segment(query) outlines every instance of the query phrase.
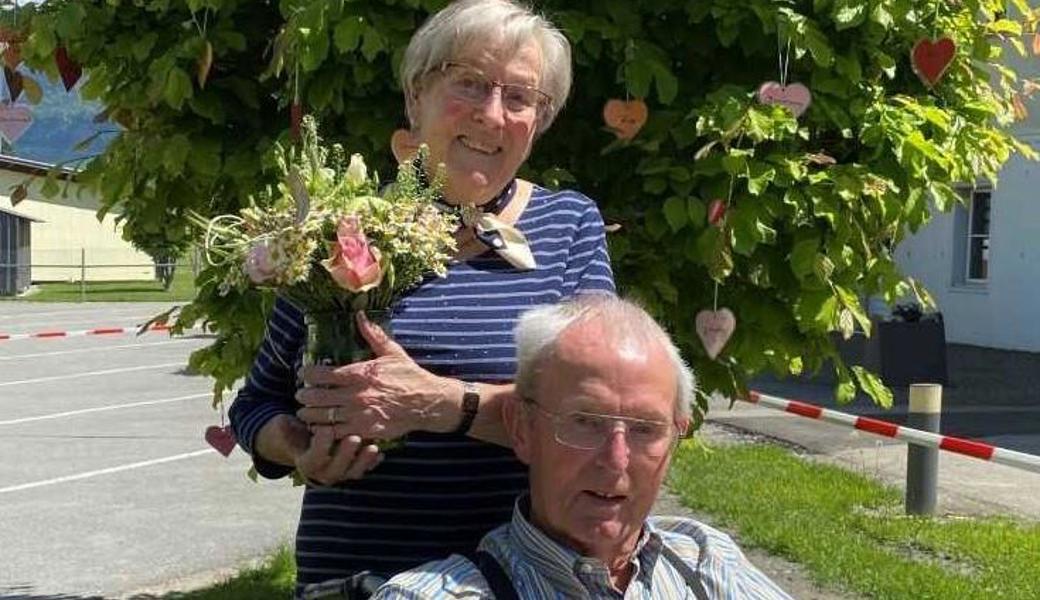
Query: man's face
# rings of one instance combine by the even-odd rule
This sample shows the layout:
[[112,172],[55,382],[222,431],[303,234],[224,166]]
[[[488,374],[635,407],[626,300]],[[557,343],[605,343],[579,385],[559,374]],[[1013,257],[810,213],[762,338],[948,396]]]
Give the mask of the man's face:
[[[532,521],[551,536],[589,556],[608,560],[634,548],[667,470],[670,451],[654,456],[630,444],[624,429],[615,425],[598,449],[575,449],[557,441],[553,418],[529,405],[516,411],[513,431],[515,452],[530,468]],[[612,343],[595,321],[574,326],[563,333],[554,356],[548,358],[538,382],[536,402],[546,411],[561,414],[577,411],[667,422],[674,435],[674,405],[677,381],[668,356],[658,343],[640,342]]]

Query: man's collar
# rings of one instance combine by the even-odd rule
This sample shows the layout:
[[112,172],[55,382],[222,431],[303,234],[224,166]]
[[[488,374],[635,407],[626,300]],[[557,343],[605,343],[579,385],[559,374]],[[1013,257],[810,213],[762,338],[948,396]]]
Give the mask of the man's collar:
[[[553,539],[530,521],[530,496],[525,493],[518,498],[515,504],[510,529],[512,541],[526,563],[532,567],[558,591],[583,596],[587,594],[587,587],[582,583],[597,571],[606,574],[606,566],[598,559],[585,556]],[[645,578],[644,585],[649,586],[654,567],[662,552],[663,540],[659,532],[649,521],[645,521],[634,555],[637,571],[633,577]]]

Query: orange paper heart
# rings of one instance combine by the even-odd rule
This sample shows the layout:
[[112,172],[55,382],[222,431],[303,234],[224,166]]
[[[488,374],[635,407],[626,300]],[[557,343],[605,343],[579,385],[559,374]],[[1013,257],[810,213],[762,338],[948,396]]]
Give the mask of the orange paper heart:
[[695,316],[695,328],[708,356],[712,359],[716,358],[722,350],[734,332],[736,324],[736,318],[728,308],[722,308],[716,311],[702,310]]
[[615,135],[620,139],[627,140],[633,139],[645,124],[648,118],[648,109],[645,103],[639,99],[627,101],[612,99],[605,104],[603,111],[604,120],[607,126],[614,131]]
[[416,154],[420,144],[411,131],[404,129],[398,129],[392,134],[391,141],[391,150],[398,163],[402,163]]

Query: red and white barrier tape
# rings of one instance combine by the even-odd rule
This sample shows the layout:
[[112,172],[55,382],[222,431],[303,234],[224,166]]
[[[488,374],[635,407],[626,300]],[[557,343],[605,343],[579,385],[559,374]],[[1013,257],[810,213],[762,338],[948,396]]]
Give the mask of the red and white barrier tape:
[[[140,327],[111,327],[109,328],[98,328],[86,330],[70,331],[45,331],[30,333],[4,334],[0,333],[0,341],[15,340],[20,339],[69,337],[84,336],[115,335],[119,334],[136,333]],[[160,331],[168,331],[171,326],[155,324],[149,327],[145,332]]]
[[805,417],[850,427],[880,436],[898,439],[921,446],[936,448],[979,459],[1003,464],[1040,473],[1040,456],[1010,450],[975,441],[923,431],[872,418],[853,415],[798,401],[775,397],[752,391],[748,401],[757,404]]

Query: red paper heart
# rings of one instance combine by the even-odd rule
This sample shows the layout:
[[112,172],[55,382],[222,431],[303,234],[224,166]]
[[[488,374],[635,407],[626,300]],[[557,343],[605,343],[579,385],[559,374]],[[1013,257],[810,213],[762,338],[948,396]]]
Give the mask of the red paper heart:
[[236,444],[236,439],[230,425],[222,427],[214,426],[209,426],[205,431],[204,437],[206,442],[227,458],[234,449]]
[[70,91],[80,78],[82,74],[82,69],[80,65],[69,57],[65,47],[61,46],[55,50],[55,60],[66,91]]
[[937,84],[951,64],[956,52],[956,46],[954,41],[946,36],[934,42],[928,39],[922,39],[915,43],[911,52],[911,58],[914,71],[926,86],[930,88]]
[[709,225],[714,226],[720,226],[727,210],[725,202],[720,199],[714,199],[709,205],[707,216]]
[[603,110],[603,115],[606,125],[613,130],[618,139],[627,140],[634,138],[645,124],[648,118],[648,109],[645,103],[639,99],[627,101],[612,99],[607,102]]
[[760,103],[770,105],[779,104],[790,110],[795,117],[801,116],[811,104],[812,96],[810,90],[802,84],[796,83],[785,86],[772,80],[762,84],[757,91],[757,98]]
[[729,309],[723,308],[716,311],[702,310],[695,316],[695,328],[708,356],[712,359],[716,358],[727,343],[735,329],[736,323],[735,317]]
[[0,106],[0,135],[11,144],[21,137],[26,130],[33,122],[31,110],[24,106],[16,105],[4,104]]

